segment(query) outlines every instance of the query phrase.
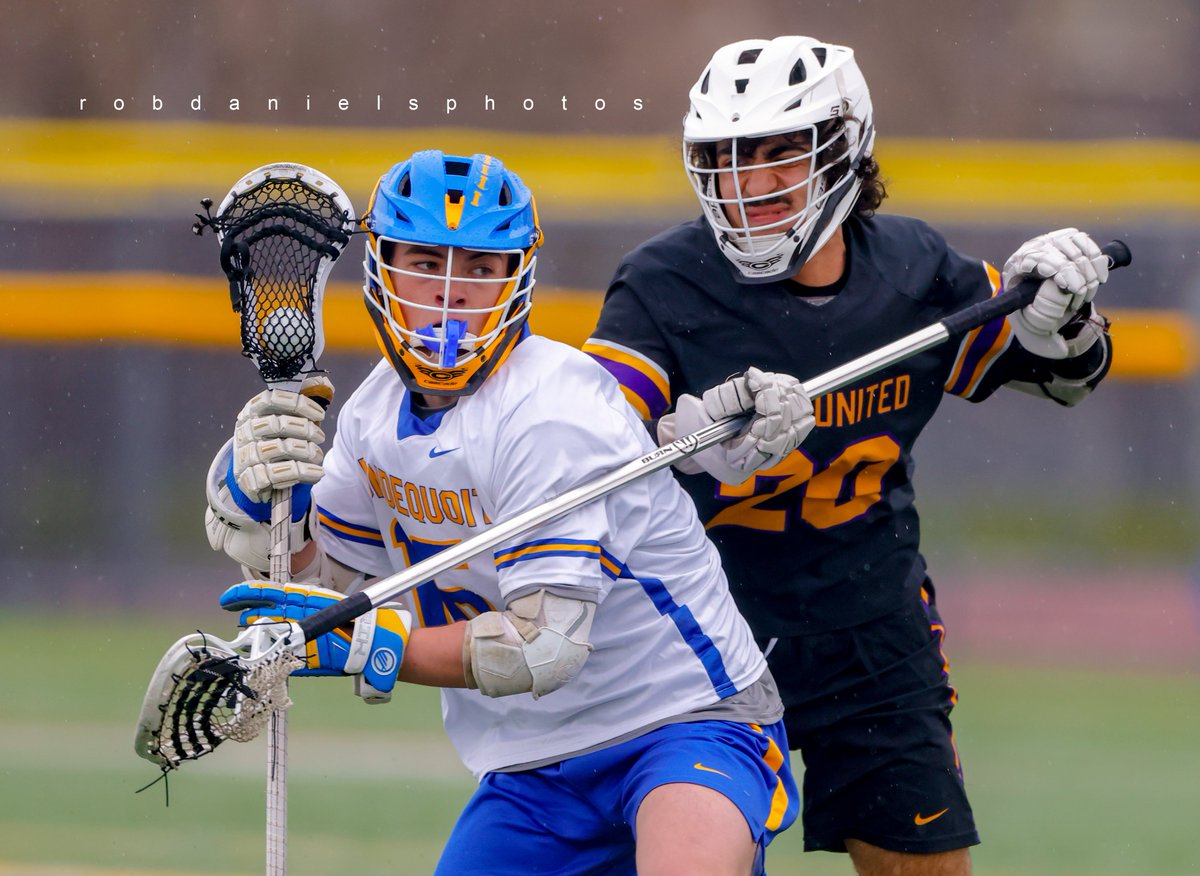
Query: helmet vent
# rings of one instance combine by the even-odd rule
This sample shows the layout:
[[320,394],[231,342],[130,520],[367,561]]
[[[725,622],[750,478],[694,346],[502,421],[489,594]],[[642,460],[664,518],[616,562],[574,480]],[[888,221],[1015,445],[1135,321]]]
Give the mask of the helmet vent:
[[788,112],[795,109],[799,108],[803,104],[805,100],[805,96],[802,96],[785,108],[784,112]]
[[795,85],[804,82],[807,77],[805,65],[802,60],[797,60],[790,73],[788,85]]
[[706,70],[700,86],[700,93],[707,95],[711,70]]
[[738,94],[744,94],[749,82],[749,79],[739,79],[735,80],[735,84],[736,90]]
[[755,62],[761,53],[761,48],[744,50],[738,58],[737,64],[751,64]]
[[403,178],[400,181],[398,188],[400,195],[407,198],[411,196],[411,175],[405,174]]
[[467,176],[470,170],[470,164],[466,162],[448,160],[445,164],[445,170],[448,175],[462,177]]
[[505,183],[501,188],[498,198],[498,202],[500,206],[507,206],[512,203],[512,195],[510,187]]
[[813,54],[816,58],[822,67],[826,64],[827,49],[823,47],[814,47],[812,50]]

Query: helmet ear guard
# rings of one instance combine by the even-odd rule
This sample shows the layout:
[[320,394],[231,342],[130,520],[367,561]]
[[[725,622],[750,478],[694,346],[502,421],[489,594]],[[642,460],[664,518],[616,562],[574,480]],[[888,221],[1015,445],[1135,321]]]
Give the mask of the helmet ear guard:
[[[363,223],[367,231],[364,295],[381,351],[411,391],[434,396],[470,395],[500,365],[527,330],[526,323],[532,300],[537,249],[544,240],[532,194],[497,158],[480,154],[466,158],[432,151],[419,153],[395,166],[380,179]],[[443,274],[418,272],[395,265],[390,244],[427,248],[446,265]],[[503,276],[480,278],[454,273],[457,260],[482,254],[509,255]],[[451,285],[493,283],[499,290],[491,306],[470,308],[450,306]],[[442,280],[444,303],[437,306],[415,302],[400,287],[415,281]],[[401,304],[412,313],[428,313],[431,321],[409,326]],[[467,319],[488,314],[477,335],[466,332]]]
[[[685,167],[714,237],[740,283],[772,282],[792,275],[830,239],[853,209],[862,187],[858,171],[871,152],[874,140],[873,114],[868,90],[851,49],[800,36],[787,36],[769,40],[746,40],[719,48],[691,91],[689,111],[684,120],[683,153]],[[750,197],[742,193],[741,174],[782,165],[786,161],[739,165],[737,158],[749,142],[798,134],[806,137],[808,153],[788,160],[809,162],[808,178],[767,194]],[[747,207],[794,193],[805,186],[806,203],[784,218],[755,224],[747,218]],[[717,168],[715,158],[718,144],[728,143],[734,157],[730,167]],[[734,190],[721,196],[721,175]]]

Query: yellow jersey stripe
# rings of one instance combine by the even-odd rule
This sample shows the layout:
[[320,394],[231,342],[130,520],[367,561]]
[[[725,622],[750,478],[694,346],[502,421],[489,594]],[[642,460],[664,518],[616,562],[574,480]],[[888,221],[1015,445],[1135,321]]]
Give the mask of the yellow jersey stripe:
[[538,554],[553,552],[554,553],[576,553],[582,556],[592,556],[599,557],[601,549],[598,545],[584,545],[565,543],[548,543],[524,547],[495,555],[495,563],[498,565],[521,558],[526,558]]
[[670,396],[669,380],[666,374],[656,363],[628,347],[600,339],[590,338],[582,346],[583,352],[629,366],[643,375],[669,400]]

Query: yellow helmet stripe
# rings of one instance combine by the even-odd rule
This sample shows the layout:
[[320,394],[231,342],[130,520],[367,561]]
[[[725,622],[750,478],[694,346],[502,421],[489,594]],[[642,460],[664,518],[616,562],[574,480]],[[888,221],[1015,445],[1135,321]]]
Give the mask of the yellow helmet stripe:
[[461,194],[456,202],[452,201],[448,192],[445,197],[446,227],[451,230],[456,230],[461,222],[462,214],[465,203],[465,199]]

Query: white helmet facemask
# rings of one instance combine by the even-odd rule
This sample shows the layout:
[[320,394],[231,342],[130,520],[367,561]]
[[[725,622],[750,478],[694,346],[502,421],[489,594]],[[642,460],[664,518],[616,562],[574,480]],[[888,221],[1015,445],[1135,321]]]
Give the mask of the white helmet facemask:
[[[380,235],[370,241],[364,267],[368,276],[380,290],[382,301],[370,301],[369,305],[378,310],[406,352],[428,368],[441,369],[460,367],[489,351],[512,325],[526,319],[530,309],[536,256],[521,250],[481,250],[454,246],[430,248],[430,270],[415,270],[388,261],[385,254],[388,243],[400,247],[413,242]],[[516,268],[488,276],[473,276],[468,268],[475,256],[502,256]],[[455,299],[453,288],[469,284],[477,290],[472,297],[486,303],[471,307],[451,304]],[[415,282],[427,287],[421,301],[408,297],[401,290]],[[469,331],[468,324],[475,315],[486,315],[478,335]],[[401,306],[416,314],[415,325],[407,325],[402,314]]]
[[685,168],[719,246],[743,282],[770,282],[793,275],[836,231],[852,209],[862,187],[857,171],[873,147],[874,133],[870,97],[850,49],[792,35],[771,40],[748,40],[720,48],[690,93],[691,105],[684,123],[683,149]]

